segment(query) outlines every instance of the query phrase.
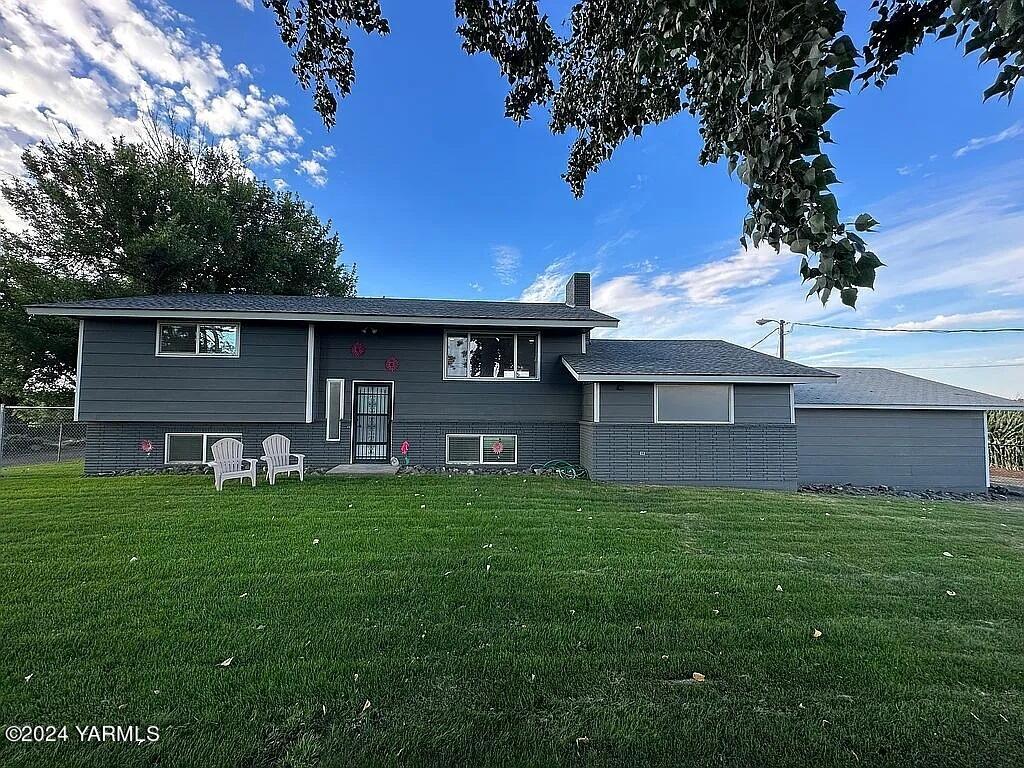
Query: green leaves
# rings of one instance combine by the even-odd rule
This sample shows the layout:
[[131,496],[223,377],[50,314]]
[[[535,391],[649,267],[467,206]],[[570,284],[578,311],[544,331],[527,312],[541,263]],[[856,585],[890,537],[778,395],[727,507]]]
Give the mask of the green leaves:
[[29,379],[50,389],[74,374],[77,327],[25,316],[24,304],[129,295],[188,292],[350,295],[356,287],[355,269],[338,263],[342,250],[337,234],[317,217],[310,206],[293,194],[277,192],[253,178],[236,160],[219,149],[198,145],[190,134],[171,134],[160,124],[148,144],[116,139],[108,145],[74,139],[40,144],[23,154],[24,175],[0,182],[0,193],[28,228],[14,232],[0,228],[0,399],[16,403]]
[[856,230],[861,232],[870,231],[880,223],[867,213],[863,213],[858,216],[855,221],[855,226]]

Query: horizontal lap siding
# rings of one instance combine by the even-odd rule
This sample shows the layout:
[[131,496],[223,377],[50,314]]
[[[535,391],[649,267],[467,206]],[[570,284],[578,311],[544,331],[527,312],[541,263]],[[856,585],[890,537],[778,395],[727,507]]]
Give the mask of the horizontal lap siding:
[[[582,412],[582,386],[572,378],[561,362],[561,355],[580,352],[580,333],[541,330],[541,377],[539,381],[504,380],[500,381],[461,381],[444,379],[445,353],[443,347],[444,329],[409,326],[379,326],[376,333],[362,333],[364,326],[318,326],[318,356],[314,417],[324,419],[326,378],[345,378],[345,418],[351,417],[352,381],[389,381],[395,384],[394,416],[396,429],[404,422],[433,422],[454,420],[556,422],[578,422]],[[390,373],[385,366],[389,357],[397,360],[398,370]],[[352,347],[357,341],[366,348],[361,356],[352,355]],[[524,327],[521,332],[535,332]]]
[[287,422],[304,421],[307,339],[306,324],[241,322],[239,358],[164,357],[155,355],[157,320],[87,320],[84,325],[80,395],[80,418],[84,421],[140,421],[228,419],[243,422],[272,421]]
[[795,488],[797,480],[796,431],[792,424],[703,425],[627,424],[583,423],[581,427],[581,459],[594,479],[624,482],[774,488]]
[[600,422],[645,423],[651,423],[654,419],[654,386],[650,384],[616,384],[602,383],[599,397]]
[[[792,423],[790,385],[763,384],[743,385],[734,385],[734,423]],[[649,423],[654,421],[654,384],[614,384],[606,383],[601,385],[600,402],[600,422]]]
[[791,398],[791,385],[738,385],[734,385],[734,423],[792,423]]
[[978,490],[986,488],[984,413],[971,411],[885,410],[853,409],[797,409],[799,476],[801,484],[830,483],[834,484],[883,485],[909,489],[954,489]]

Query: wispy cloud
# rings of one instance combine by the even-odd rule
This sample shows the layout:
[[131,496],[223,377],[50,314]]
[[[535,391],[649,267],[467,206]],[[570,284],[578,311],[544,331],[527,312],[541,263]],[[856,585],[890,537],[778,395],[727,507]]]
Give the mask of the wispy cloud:
[[537,275],[531,283],[521,294],[520,300],[528,302],[547,302],[559,300],[563,297],[565,286],[569,278],[568,263],[570,258],[566,257],[549,264],[544,271]]
[[512,285],[517,281],[522,261],[521,252],[513,246],[507,245],[497,245],[492,248],[492,261],[493,269],[499,280],[504,285]]
[[628,230],[619,235],[604,242],[598,246],[595,252],[595,258],[599,261],[610,255],[621,246],[634,239],[638,233],[636,230]]
[[235,0],[238,4],[250,11],[254,11],[254,0]]
[[975,312],[954,313],[947,315],[941,314],[926,320],[897,323],[891,327],[903,330],[939,330],[969,327],[989,327],[993,324],[1024,318],[1024,310],[1016,309],[995,309]]
[[788,249],[778,253],[768,245],[755,248],[740,249],[730,257],[703,264],[697,267],[679,272],[659,275],[651,282],[654,287],[663,289],[669,287],[681,289],[689,302],[695,304],[720,304],[729,301],[731,295],[743,290],[771,283],[785,263],[794,261],[795,257]]
[[971,152],[979,150],[988,146],[1019,137],[1024,135],[1024,121],[1018,121],[1004,130],[992,135],[981,137],[976,137],[969,140],[968,143],[956,150],[954,153],[954,158],[961,158]]

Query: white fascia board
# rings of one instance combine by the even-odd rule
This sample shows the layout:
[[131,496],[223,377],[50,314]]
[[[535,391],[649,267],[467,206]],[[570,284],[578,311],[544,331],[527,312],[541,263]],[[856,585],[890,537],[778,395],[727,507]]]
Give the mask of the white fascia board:
[[40,306],[26,308],[29,315],[46,315],[76,317],[143,318],[190,320],[268,320],[314,322],[349,322],[383,324],[442,325],[455,326],[587,328],[618,326],[618,320],[573,320],[443,317],[402,316],[319,313],[154,309],[123,310],[88,308],[64,308]]
[[759,375],[721,375],[675,374],[656,375],[646,374],[580,374],[567,362],[563,360],[565,366],[577,381],[588,383],[593,382],[632,383],[724,383],[741,384],[745,383],[774,384],[818,383],[833,380],[832,376],[781,376]]
[[832,409],[887,410],[908,410],[963,411],[997,411],[1001,410],[1016,411],[1024,410],[1024,404],[1018,405],[945,405],[911,404],[832,404],[823,403],[805,404],[795,403],[795,409]]

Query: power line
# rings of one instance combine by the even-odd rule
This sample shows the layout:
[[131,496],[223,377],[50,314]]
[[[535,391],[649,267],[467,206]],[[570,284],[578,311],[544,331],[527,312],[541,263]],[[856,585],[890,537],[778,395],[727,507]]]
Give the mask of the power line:
[[777,332],[778,328],[774,328],[770,331],[756,343],[750,346],[750,349],[754,349],[770,337]]
[[954,334],[959,333],[975,333],[979,334],[988,333],[1024,332],[1024,328],[1018,327],[979,329],[972,328],[960,329],[920,329],[898,328],[863,327],[844,326],[803,322],[791,322],[792,325],[827,329],[872,332],[918,333]]

